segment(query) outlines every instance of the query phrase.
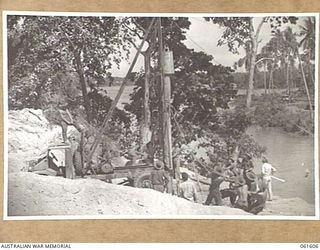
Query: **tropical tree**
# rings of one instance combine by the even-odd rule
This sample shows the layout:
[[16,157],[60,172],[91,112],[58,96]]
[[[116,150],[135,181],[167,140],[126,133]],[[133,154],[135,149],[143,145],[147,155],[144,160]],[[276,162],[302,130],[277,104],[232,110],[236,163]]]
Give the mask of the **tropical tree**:
[[[161,18],[164,43],[169,49],[173,51],[174,57],[175,73],[171,78],[172,85],[171,106],[172,117],[171,119],[173,134],[173,144],[180,143],[187,145],[194,140],[200,141],[202,146],[206,147],[207,152],[213,162],[224,161],[227,157],[232,155],[236,147],[239,143],[250,121],[243,110],[229,110],[228,102],[236,95],[232,85],[233,81],[232,68],[212,64],[213,57],[203,52],[196,52],[192,49],[187,48],[183,41],[186,39],[185,32],[190,26],[190,22],[185,18]],[[153,134],[157,134],[155,137],[162,137],[156,132],[160,126],[161,116],[160,80],[158,72],[160,67],[155,60],[151,68],[152,76],[150,88],[150,99],[151,123]],[[139,121],[143,119],[144,92],[145,85],[144,80],[144,72],[137,77],[136,86],[131,96],[131,102],[125,106],[126,110],[135,114]],[[251,152],[252,148],[247,146],[247,152]]]
[[[274,57],[275,62],[280,65],[280,68],[283,68],[284,75],[286,80],[287,91],[290,96],[292,81],[292,68],[294,67],[295,61],[297,57],[297,49],[296,51],[297,43],[296,37],[295,35],[290,27],[287,27],[284,31],[277,30],[274,34],[270,41],[272,45],[271,52]],[[289,83],[291,78],[291,84]],[[270,46],[270,44],[267,45]]]
[[245,47],[250,66],[249,67],[249,74],[247,95],[246,104],[247,108],[251,107],[251,103],[254,85],[254,75],[256,63],[256,57],[257,57],[260,33],[263,24],[269,22],[272,29],[276,29],[284,23],[296,23],[297,17],[286,17],[283,16],[279,17],[264,17],[258,20],[258,24],[255,28],[253,17],[209,17],[204,19],[212,22],[215,24],[217,24],[224,29],[223,35],[218,41],[219,46],[226,44],[228,45],[229,49],[232,53],[239,53],[239,47]]
[[292,72],[295,67],[296,58],[298,60],[301,74],[308,100],[310,108],[310,114],[313,121],[313,114],[311,98],[306,76],[301,57],[299,50],[299,43],[297,42],[296,35],[289,26],[283,31],[278,30],[272,34],[273,36],[263,50],[268,51],[274,62],[284,69],[284,72],[289,95],[290,93],[290,78],[292,83],[293,76],[292,78]]
[[314,83],[314,74],[313,66],[311,62],[311,61],[315,59],[315,21],[314,17],[307,17],[309,18],[303,20],[304,24],[299,26],[300,28],[300,32],[299,30],[298,35],[303,38],[299,41],[299,45],[303,50],[303,59],[307,64],[309,73],[312,83]]
[[[120,61],[127,59],[130,47],[124,35],[128,33],[122,18],[109,17],[35,16],[8,16],[8,65],[9,109],[15,109],[32,108],[54,110],[67,107],[73,116],[76,127],[83,132],[83,128],[91,135],[97,133],[96,128],[102,124],[105,117],[111,106],[111,100],[104,91],[99,90],[98,86],[111,78],[110,69],[112,65],[119,65]],[[128,114],[122,110],[116,109],[111,120],[111,126],[103,132],[123,146],[131,142],[125,139],[130,137],[131,129]]]
[[[45,105],[51,100],[53,95],[61,93],[62,75],[67,76],[75,76],[82,94],[83,104],[88,120],[92,121],[92,116],[90,108],[90,101],[88,97],[88,88],[94,89],[97,84],[103,83],[105,78],[109,75],[108,71],[112,64],[119,64],[121,59],[124,57],[122,51],[128,51],[128,46],[122,34],[127,30],[121,23],[123,21],[119,18],[109,17],[87,17],[57,16],[53,17],[43,16],[8,16],[8,37],[10,45],[8,49],[9,57],[9,92],[12,98],[11,107],[19,108],[19,106],[32,105],[40,106]],[[33,99],[27,98],[28,95],[33,96]],[[25,98],[22,104],[18,103]]]
[[[158,38],[158,25],[155,25],[151,31],[146,41],[148,45],[146,49],[141,53],[144,57],[144,73],[136,75],[140,78],[145,80],[143,90],[144,94],[143,103],[143,112],[140,121],[141,142],[142,148],[150,139],[149,137],[152,125],[151,118],[150,96],[155,96],[155,89],[154,87],[155,83],[155,78],[151,75],[160,70],[159,57],[159,44],[160,42]],[[168,36],[172,36],[172,44],[165,44],[165,46],[169,46],[173,49],[175,49],[175,43],[174,39],[184,35],[180,28],[180,27],[184,28],[190,25],[188,18],[161,18],[161,30],[166,42]],[[126,37],[136,49],[138,49],[135,43],[138,40],[142,40],[150,23],[151,18],[139,17],[128,17],[126,20],[126,25],[131,31],[130,37]]]

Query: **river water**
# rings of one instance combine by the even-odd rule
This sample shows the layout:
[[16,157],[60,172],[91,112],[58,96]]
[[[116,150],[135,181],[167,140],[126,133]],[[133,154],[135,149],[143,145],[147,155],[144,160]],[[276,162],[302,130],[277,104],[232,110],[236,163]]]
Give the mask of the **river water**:
[[[250,135],[261,145],[267,147],[266,155],[269,161],[277,170],[275,176],[286,180],[285,184],[277,180],[273,180],[273,189],[274,195],[286,198],[297,197],[301,198],[311,204],[315,204],[315,187],[314,172],[315,168],[314,159],[314,143],[312,137],[293,135],[287,133],[277,128],[258,128],[250,127],[247,132]],[[260,160],[254,160],[255,169],[256,173],[261,173],[261,166],[262,164]],[[310,173],[306,178],[306,171],[310,171]]]

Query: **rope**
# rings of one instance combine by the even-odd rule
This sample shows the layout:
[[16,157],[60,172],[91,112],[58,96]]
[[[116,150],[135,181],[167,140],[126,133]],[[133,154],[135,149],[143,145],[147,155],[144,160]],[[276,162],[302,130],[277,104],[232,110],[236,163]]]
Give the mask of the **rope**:
[[[180,134],[181,134],[184,141],[187,142],[185,138],[185,134],[180,126],[180,125],[176,119],[174,114],[173,117],[173,118],[176,124]],[[196,180],[200,191],[202,191],[200,183],[199,176],[198,172],[196,171],[195,164],[194,164],[193,165],[193,171],[195,172],[196,176]],[[170,107],[173,109],[173,112],[177,113],[175,108],[171,105]],[[203,166],[199,161],[195,160],[193,156],[192,159],[193,163],[196,161],[198,162]],[[193,149],[187,144],[185,144],[187,147],[193,151]],[[206,165],[205,168],[207,169]]]

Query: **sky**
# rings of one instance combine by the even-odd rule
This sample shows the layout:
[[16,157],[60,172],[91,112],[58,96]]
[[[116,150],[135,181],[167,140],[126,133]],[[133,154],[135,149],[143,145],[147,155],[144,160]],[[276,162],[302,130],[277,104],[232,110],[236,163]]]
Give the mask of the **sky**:
[[[199,51],[203,51],[213,56],[213,64],[221,64],[225,66],[233,67],[234,63],[244,56],[244,51],[241,47],[238,54],[234,54],[229,51],[227,45],[217,46],[218,41],[223,33],[223,29],[216,25],[212,23],[207,22],[201,17],[190,17],[189,20],[191,23],[190,29],[186,33],[187,38],[184,42],[187,47],[199,52]],[[115,65],[111,70],[112,75],[115,76],[124,77],[128,70],[135,54],[136,50],[132,48],[131,50],[130,57],[128,61],[123,60],[119,66],[119,70]],[[260,50],[270,39],[271,37],[271,29],[269,23],[264,23],[261,29],[260,36],[261,42],[259,45]],[[134,68],[133,71],[138,71],[143,68],[143,56],[140,55]],[[290,25],[293,29],[293,31],[297,31],[297,30],[303,21],[304,17],[300,17],[297,25]],[[261,20],[261,17],[254,17],[254,26],[256,27]],[[282,29],[285,29],[290,24],[285,24],[287,25],[283,25]],[[236,71],[243,71],[245,70],[240,68]],[[173,53],[174,56],[174,50]]]

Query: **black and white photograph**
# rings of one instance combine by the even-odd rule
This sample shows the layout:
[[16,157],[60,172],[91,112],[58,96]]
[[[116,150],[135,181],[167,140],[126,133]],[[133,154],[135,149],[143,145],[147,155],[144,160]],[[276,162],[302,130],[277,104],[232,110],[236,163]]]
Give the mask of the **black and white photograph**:
[[4,220],[77,219],[218,219],[319,220],[318,129],[318,70],[319,16],[313,13],[231,14],[193,14],[40,12],[4,11],[3,15],[4,69],[3,95],[4,101]]

